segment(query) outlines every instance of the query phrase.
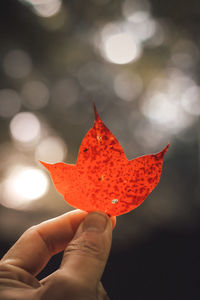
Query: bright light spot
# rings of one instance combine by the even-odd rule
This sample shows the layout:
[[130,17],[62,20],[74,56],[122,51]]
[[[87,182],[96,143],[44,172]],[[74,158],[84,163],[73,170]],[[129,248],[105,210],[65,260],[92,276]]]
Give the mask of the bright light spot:
[[8,52],[4,58],[3,62],[3,66],[6,74],[11,77],[16,78],[22,78],[26,76],[31,72],[32,66],[32,62],[30,56],[25,51],[19,50],[12,50]]
[[126,101],[131,101],[137,98],[141,93],[143,88],[143,84],[142,80],[138,75],[128,71],[123,71],[116,76],[114,80],[114,89],[117,95],[118,96],[122,99]]
[[196,116],[200,115],[200,87],[198,86],[193,86],[188,89],[188,91],[187,89],[183,95],[181,103],[185,111],[191,114],[192,115],[196,115]]
[[174,100],[167,95],[163,93],[157,92],[151,97],[147,99],[149,100],[144,101],[141,108],[142,113],[153,123],[162,125],[162,129],[167,130],[165,131],[170,131],[174,134],[178,133],[181,130],[189,126],[193,123],[193,119],[186,113],[183,111],[181,107],[179,102],[177,103],[174,98]]
[[156,23],[153,19],[148,19],[146,20],[142,22],[141,21],[141,25],[139,29],[138,27],[138,38],[139,38],[144,41],[149,39],[154,36],[154,35],[156,31],[157,24]]
[[35,156],[37,161],[40,160],[50,163],[53,163],[63,161],[66,156],[67,152],[67,147],[63,140],[62,139],[58,137],[50,136],[43,140],[39,144],[36,149],[36,151]]
[[41,170],[34,168],[30,167],[18,166],[12,170],[3,184],[3,199],[2,204],[8,207],[15,208],[21,208],[25,207],[32,201],[39,198],[44,195],[47,191],[48,187],[48,180],[46,174]]
[[113,63],[120,64],[126,64],[139,59],[142,53],[142,47],[140,35],[136,33],[138,32],[133,27],[132,23],[126,22],[122,22],[120,23],[110,23],[105,25],[102,29],[99,35],[100,36],[96,35],[94,41],[95,45],[100,52],[103,57],[109,61]]
[[[48,18],[53,16],[57,14],[58,14],[61,9],[62,4],[61,0],[42,0],[38,1],[30,0],[30,2],[32,2],[34,6],[34,9],[37,14],[42,17]],[[35,1],[35,5],[34,3]]]
[[39,81],[28,81],[23,87],[22,91],[22,95],[24,99],[23,104],[30,109],[40,109],[46,106],[48,102],[49,98],[49,91],[47,87],[43,82]]
[[75,103],[77,102],[79,94],[79,88],[77,83],[75,80],[68,78],[63,78],[65,79],[61,79],[56,82],[52,89],[52,100],[55,106],[55,109],[59,109],[62,110],[69,107]]
[[182,130],[192,125],[195,121],[194,117],[190,114],[188,114],[188,111],[183,109],[184,99],[182,104],[181,102],[187,90],[191,88],[195,84],[193,80],[185,75],[181,72],[175,69],[165,71],[165,75],[163,77],[161,76],[154,81],[141,102],[140,103],[140,107],[141,111],[147,118],[153,124],[159,124],[161,129],[172,134],[177,134]]
[[124,33],[120,33],[109,36],[105,41],[104,47],[105,55],[109,61],[110,61],[117,64],[126,64],[138,59],[141,53],[141,50],[138,43],[134,40],[132,35],[131,34],[127,32],[122,32]]
[[17,141],[23,143],[32,143],[36,141],[40,136],[40,123],[37,117],[33,114],[29,112],[21,112],[16,115],[11,121],[10,126],[10,131],[13,138]]
[[21,105],[21,100],[18,94],[14,90],[8,89],[4,89],[0,90],[0,117],[9,118],[19,112]]
[[38,198],[42,196],[45,192],[47,187],[47,179],[44,173],[40,170],[35,169],[27,168],[15,175],[16,176],[13,182],[13,191],[18,195],[25,199],[29,200],[33,200]]
[[[139,16],[135,14],[131,18],[135,21],[128,22],[126,25],[127,29],[138,41],[143,42],[151,38],[155,35],[157,27],[157,24],[155,20],[154,20],[149,16],[145,14],[143,16]],[[146,18],[143,17],[146,16]]]
[[153,44],[154,42],[154,45],[158,44],[158,45],[162,43],[164,37],[163,36],[163,31],[161,26],[151,15],[149,2],[144,0],[136,0],[134,1],[130,0],[126,0],[123,4],[122,10],[125,17],[128,22],[129,29],[137,40],[140,41],[148,41],[148,43],[150,39],[154,39]]
[[128,16],[128,20],[134,22],[134,23],[138,23],[145,22],[150,17],[149,12],[145,11],[137,11],[132,14]]
[[112,204],[114,204],[118,203],[118,199],[113,199],[112,202]]
[[178,107],[169,101],[168,100],[166,95],[158,92],[157,94],[150,98],[144,103],[143,108],[142,110],[145,115],[159,123],[169,123],[171,122],[178,117],[178,111],[179,111]]

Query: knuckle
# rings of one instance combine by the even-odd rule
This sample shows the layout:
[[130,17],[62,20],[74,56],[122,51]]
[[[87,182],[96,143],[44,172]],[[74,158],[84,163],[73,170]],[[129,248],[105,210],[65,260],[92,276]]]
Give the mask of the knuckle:
[[54,244],[51,239],[48,238],[48,236],[44,235],[41,230],[39,225],[35,225],[31,227],[24,233],[27,234],[32,234],[34,236],[40,237],[38,238],[41,239],[45,245],[48,251],[51,255],[55,253],[55,248]]
[[0,262],[0,278],[11,278],[14,276],[10,276],[14,274],[10,272],[10,268],[9,265],[5,264],[7,263]]
[[36,231],[38,226],[36,225],[34,225],[32,226],[27,229],[26,230],[24,233],[25,234],[32,232],[35,232]]
[[94,257],[97,259],[102,260],[104,260],[104,255],[105,257],[104,251],[102,248],[102,244],[100,240],[89,238],[84,237],[80,237],[80,238],[73,240],[69,243],[65,251],[64,255],[66,256],[72,254],[82,255]]

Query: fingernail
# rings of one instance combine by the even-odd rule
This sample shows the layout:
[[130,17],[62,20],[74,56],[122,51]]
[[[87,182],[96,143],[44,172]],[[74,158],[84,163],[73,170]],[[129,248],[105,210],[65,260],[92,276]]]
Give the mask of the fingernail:
[[105,229],[108,221],[108,217],[104,214],[99,212],[91,212],[93,213],[89,213],[85,218],[83,224],[83,231],[90,231],[103,232]]

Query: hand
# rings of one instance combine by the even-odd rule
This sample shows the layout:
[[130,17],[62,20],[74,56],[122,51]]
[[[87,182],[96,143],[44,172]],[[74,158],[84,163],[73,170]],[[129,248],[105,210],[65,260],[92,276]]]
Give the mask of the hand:
[[[98,300],[109,299],[100,281],[110,251],[112,235],[112,227],[114,227],[116,221],[115,217],[111,219],[103,213],[87,213],[82,211],[76,210],[30,228],[22,235],[16,243],[0,261],[0,300],[84,300]],[[59,269],[39,282],[35,277],[44,267],[52,255],[64,250],[64,253],[61,265]]]

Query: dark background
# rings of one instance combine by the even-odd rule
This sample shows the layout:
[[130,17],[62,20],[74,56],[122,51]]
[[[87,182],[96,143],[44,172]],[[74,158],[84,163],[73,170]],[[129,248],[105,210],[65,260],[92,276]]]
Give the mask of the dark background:
[[[23,1],[5,0],[0,3],[0,178],[0,251],[1,257],[28,227],[72,209],[56,191],[37,160],[47,157],[46,161],[53,162],[60,160],[75,164],[81,140],[93,123],[92,100],[96,103],[100,116],[119,141],[129,159],[145,154],[158,152],[170,141],[171,146],[165,158],[163,171],[160,183],[143,204],[135,210],[117,218],[117,225],[113,234],[113,243],[110,257],[103,278],[103,283],[111,299],[188,299],[195,300],[200,298],[200,238],[199,159],[200,127],[199,123],[200,107],[200,63],[200,4],[198,0],[184,1],[152,1],[104,0],[72,1],[44,0],[42,5],[38,5],[36,1]],[[49,182],[47,191],[28,201],[21,194],[17,195],[14,187],[18,175],[11,173],[17,165],[21,168],[33,168],[42,172]],[[30,130],[30,140],[22,141],[13,131],[18,125],[12,120],[22,112],[29,112],[28,118],[33,116],[40,126],[40,133],[31,140],[31,133],[35,130]],[[116,59],[116,50],[121,45],[113,45],[110,52],[106,54],[106,48],[115,34],[128,34],[129,40],[122,40],[126,47]],[[52,258],[47,267],[39,276],[41,278],[57,268],[61,259],[61,254]],[[41,143],[50,137],[54,138],[51,142],[55,149]],[[134,45],[132,58],[128,59],[125,51]],[[20,133],[23,137],[24,128],[28,125],[24,122]],[[139,54],[133,54],[135,48],[140,49]]]

